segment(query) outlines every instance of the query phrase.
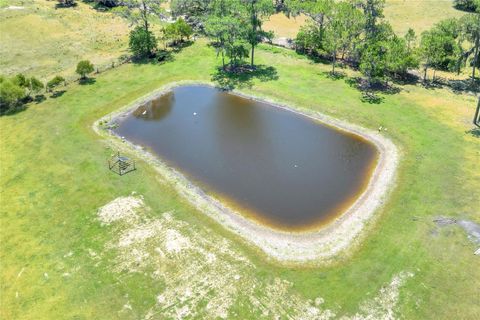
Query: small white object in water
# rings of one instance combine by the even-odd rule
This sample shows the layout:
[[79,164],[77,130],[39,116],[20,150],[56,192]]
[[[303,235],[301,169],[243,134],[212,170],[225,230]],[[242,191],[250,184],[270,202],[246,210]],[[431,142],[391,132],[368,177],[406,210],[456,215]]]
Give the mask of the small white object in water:
[[297,168],[298,166],[299,165],[295,164],[294,167]]
[[147,112],[145,109],[142,114],[143,115],[145,115]]
[[196,116],[197,114],[198,113],[194,112],[193,115]]

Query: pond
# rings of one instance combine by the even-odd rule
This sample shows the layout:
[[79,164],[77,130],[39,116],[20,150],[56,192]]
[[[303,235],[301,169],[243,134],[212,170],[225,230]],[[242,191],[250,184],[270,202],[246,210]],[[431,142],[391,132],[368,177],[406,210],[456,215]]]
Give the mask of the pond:
[[286,230],[306,230],[326,224],[346,210],[366,188],[378,157],[376,146],[359,136],[345,132],[285,109],[206,86],[181,86],[139,107],[119,121],[119,126],[113,131],[136,145],[141,145],[183,174],[207,193],[217,198],[244,216],[271,227]]

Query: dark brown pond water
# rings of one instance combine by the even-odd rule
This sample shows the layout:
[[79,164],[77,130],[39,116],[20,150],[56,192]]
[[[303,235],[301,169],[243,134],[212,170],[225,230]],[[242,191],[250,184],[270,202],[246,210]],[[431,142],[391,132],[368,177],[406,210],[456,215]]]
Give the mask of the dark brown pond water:
[[233,208],[250,217],[278,228],[296,230],[310,228],[329,221],[348,207],[365,188],[377,157],[377,151],[374,145],[357,136],[347,134],[292,112],[205,86],[183,86],[139,108],[122,120],[115,132],[133,143],[144,146],[191,179],[205,191],[220,198]]

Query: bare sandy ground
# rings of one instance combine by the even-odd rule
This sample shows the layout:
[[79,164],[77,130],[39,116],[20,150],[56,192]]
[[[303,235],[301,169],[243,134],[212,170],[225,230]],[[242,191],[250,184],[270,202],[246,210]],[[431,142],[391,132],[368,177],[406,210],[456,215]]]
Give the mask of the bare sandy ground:
[[341,130],[361,136],[375,144],[379,152],[379,156],[376,167],[364,192],[341,216],[326,226],[314,231],[302,232],[289,232],[276,230],[253,221],[227,207],[212,195],[208,195],[202,190],[191,182],[178,170],[168,166],[160,159],[154,155],[114,134],[107,126],[120,122],[128,114],[144,103],[161,95],[178,86],[195,84],[202,85],[212,85],[212,83],[186,81],[169,84],[98,120],[93,127],[97,133],[107,138],[107,142],[123,152],[132,153],[150,163],[163,178],[174,186],[176,190],[200,210],[227,228],[259,248],[270,257],[277,260],[291,263],[318,262],[327,262],[333,258],[346,253],[350,247],[361,239],[363,229],[374,217],[376,212],[385,202],[390,191],[394,185],[396,170],[399,160],[399,151],[393,143],[379,132],[374,131],[321,114],[308,109],[295,106],[288,106],[267,98],[252,96],[235,91],[231,93],[252,99],[269,103],[274,107],[285,109],[295,113],[334,127]]
[[[94,217],[102,225],[110,240],[98,251],[88,249],[88,255],[95,263],[106,262],[114,276],[121,281],[131,276],[162,285],[153,287],[155,291],[145,291],[141,307],[130,299],[128,288],[121,308],[118,312],[119,318],[152,319],[227,319],[231,318],[286,319],[298,320],[305,319],[326,320],[330,319],[355,320],[379,319],[392,320],[397,316],[401,290],[408,280],[414,276],[413,272],[405,270],[392,275],[391,280],[383,284],[382,287],[361,299],[355,312],[345,314],[340,308],[326,306],[323,289],[319,288],[313,298],[307,298],[295,291],[291,282],[279,276],[271,277],[259,277],[256,273],[256,265],[230,240],[223,237],[209,228],[194,226],[175,217],[175,212],[153,212],[144,201],[141,195],[133,195],[116,198],[99,209]],[[238,314],[239,304],[246,314]],[[68,274],[77,272],[73,270]]]

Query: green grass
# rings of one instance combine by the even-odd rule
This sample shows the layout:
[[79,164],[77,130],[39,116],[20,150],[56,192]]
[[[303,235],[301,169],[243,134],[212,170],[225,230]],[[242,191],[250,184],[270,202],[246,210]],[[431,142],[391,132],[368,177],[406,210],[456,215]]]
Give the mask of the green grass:
[[[278,265],[206,217],[180,197],[169,184],[159,180],[153,169],[140,160],[137,172],[120,177],[108,171],[105,161],[111,152],[91,128],[94,121],[165,84],[185,79],[209,81],[218,63],[212,50],[202,40],[174,56],[174,61],[163,64],[125,65],[97,76],[94,85],[70,85],[62,96],[29,106],[26,111],[0,118],[1,204],[1,319],[92,319],[141,318],[164,285],[142,274],[118,274],[112,271],[112,257],[105,256],[98,261],[89,257],[88,248],[99,252],[113,236],[95,220],[96,209],[108,202],[135,191],[144,195],[153,216],[172,210],[174,216],[190,225],[192,233],[202,230],[231,240],[236,250],[247,256],[256,266],[244,273],[264,284],[278,277],[294,284],[290,294],[306,298],[324,297],[326,306],[339,314],[354,314],[364,299],[372,297],[400,271],[410,271],[416,274],[401,290],[397,313],[408,319],[477,319],[480,313],[478,301],[480,282],[479,259],[472,254],[475,248],[460,228],[450,227],[439,230],[431,220],[438,215],[467,218],[479,222],[477,202],[480,197],[480,139],[466,131],[471,129],[470,120],[475,107],[474,97],[457,95],[445,90],[428,90],[414,86],[404,86],[399,94],[385,96],[382,104],[361,103],[361,94],[342,80],[331,80],[323,73],[330,68],[283,50],[258,50],[258,63],[276,67],[279,79],[265,82],[255,80],[242,91],[270,97],[300,107],[315,110],[371,128],[387,127],[389,137],[401,148],[402,158],[396,187],[385,207],[377,212],[378,221],[368,227],[368,236],[349,258],[340,260],[335,265],[298,267]],[[251,309],[243,303],[245,297],[240,296],[233,306],[238,318],[254,318]],[[120,314],[126,295],[131,299],[135,314]],[[60,275],[67,271],[73,275],[66,279]],[[179,270],[189,266],[175,265]],[[65,257],[70,250],[74,255]]]
[[[79,60],[90,59],[100,70],[108,67],[122,55],[127,53],[127,40],[129,28],[127,22],[107,12],[98,12],[89,5],[77,0],[77,6],[73,8],[55,9],[55,1],[39,0],[1,0],[0,5],[0,44],[0,74],[12,75],[21,72],[47,80],[59,73],[69,79],[75,78],[74,69]],[[452,0],[386,0],[385,17],[392,25],[395,31],[402,35],[410,28],[414,29],[418,35],[440,20],[452,17],[460,17],[464,13],[453,8]],[[280,14],[274,16],[264,24],[266,29],[275,31],[278,37],[295,37],[301,25],[305,22],[305,18],[289,19]],[[8,10],[9,6],[22,7],[23,9]]]

